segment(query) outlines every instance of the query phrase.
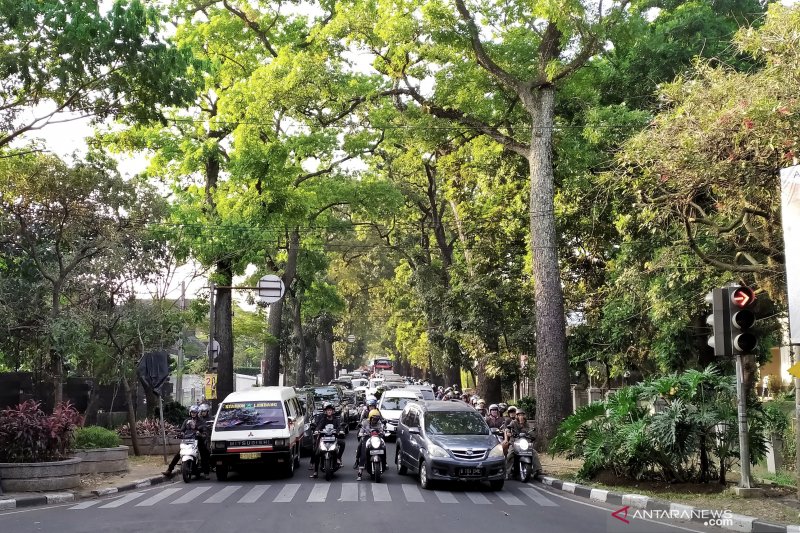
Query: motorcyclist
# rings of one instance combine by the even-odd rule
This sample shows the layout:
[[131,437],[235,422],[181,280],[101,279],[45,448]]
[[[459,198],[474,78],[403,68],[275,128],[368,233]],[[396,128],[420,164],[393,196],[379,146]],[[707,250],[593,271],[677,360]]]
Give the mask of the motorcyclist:
[[202,403],[199,407],[198,419],[199,419],[203,429],[198,440],[198,447],[201,458],[201,466],[206,477],[209,474],[211,461],[210,456],[210,438],[213,424],[213,420],[210,415],[210,406],[206,403]]
[[361,422],[369,419],[369,413],[373,410],[377,410],[377,400],[374,396],[370,396],[367,400],[367,408],[362,414],[360,421]]
[[[384,432],[384,427],[382,422],[380,413],[376,408],[370,411],[368,418],[362,422],[358,435],[359,439],[359,446],[357,451],[358,471],[357,480],[361,481],[366,459],[366,453],[365,449],[367,440],[370,438],[372,431],[376,431],[382,436]],[[383,462],[384,471],[386,468],[386,456],[384,453]]]
[[[514,466],[515,454],[513,446],[514,439],[516,439],[520,433],[524,432],[529,434],[532,432],[529,427],[528,429],[525,410],[521,408],[516,408],[516,418],[506,427],[506,440],[508,443],[508,453],[506,457],[506,475],[507,479],[513,479],[514,473]],[[536,450],[532,448],[532,464],[533,476],[536,477],[542,473],[542,466]]]
[[[197,437],[198,441],[198,448],[200,448],[200,441],[205,432],[205,425],[199,417],[199,406],[193,404],[189,409],[189,418],[183,422],[179,430],[181,438],[188,439]],[[164,476],[173,477],[173,471],[177,464],[181,459],[180,450],[172,459],[166,471],[162,472]],[[201,452],[201,465],[204,470],[203,475],[207,480],[208,474],[206,470],[208,464],[203,458]]]
[[486,408],[486,404],[485,400],[482,399],[478,399],[476,408],[479,413],[480,413],[482,417],[486,418],[489,414],[487,409]]
[[501,417],[504,417],[507,409],[508,408],[508,404],[504,402],[502,402],[498,404],[499,414]]
[[485,420],[491,429],[498,429],[502,428],[505,424],[504,419],[500,415],[499,410],[499,406],[496,404],[491,404],[489,407],[488,414],[485,418]]
[[338,434],[342,427],[342,423],[340,417],[336,415],[334,406],[329,402],[325,402],[323,406],[323,414],[317,420],[315,428],[315,437],[314,453],[312,457],[312,463],[314,467],[314,471],[310,477],[313,478],[318,478],[319,461],[320,457],[319,452],[319,433],[328,425],[332,425],[337,433],[338,446],[337,457],[337,462],[341,467],[341,460],[345,447],[345,441]]
[[516,406],[510,405],[507,409],[504,418],[504,420],[507,427],[511,422],[515,420],[516,416],[516,410],[517,410]]

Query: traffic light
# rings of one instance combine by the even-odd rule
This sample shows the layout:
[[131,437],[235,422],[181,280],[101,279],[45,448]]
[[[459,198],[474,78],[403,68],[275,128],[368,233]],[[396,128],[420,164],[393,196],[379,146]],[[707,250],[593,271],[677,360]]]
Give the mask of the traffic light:
[[757,344],[757,337],[750,330],[756,322],[756,316],[753,308],[756,298],[753,290],[748,287],[728,287],[727,290],[730,303],[729,308],[731,314],[730,319],[730,344],[733,355],[739,355],[752,353]]
[[705,301],[712,305],[712,314],[708,316],[706,322],[712,329],[712,333],[708,339],[708,345],[714,349],[715,356],[723,356],[730,355],[730,350],[726,350],[726,343],[730,343],[730,318],[729,301],[726,288],[716,288],[706,295]]
[[712,314],[707,317],[707,324],[713,329],[707,344],[712,347],[716,356],[728,356],[749,354],[754,350],[757,344],[757,337],[750,331],[756,320],[755,313],[752,308],[756,299],[754,292],[749,287],[734,286],[714,289],[706,297],[706,301],[712,305]]

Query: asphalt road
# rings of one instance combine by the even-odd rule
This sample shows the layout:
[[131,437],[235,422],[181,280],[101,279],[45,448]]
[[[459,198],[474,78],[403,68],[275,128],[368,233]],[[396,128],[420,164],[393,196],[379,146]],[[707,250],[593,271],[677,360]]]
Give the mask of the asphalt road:
[[[356,439],[352,432],[348,438],[344,469],[340,469],[331,482],[308,478],[307,458],[292,478],[281,478],[258,471],[245,476],[232,473],[227,482],[208,481],[176,482],[114,496],[55,506],[0,512],[0,533],[71,533],[96,532],[243,533],[267,531],[271,533],[300,533],[317,531],[394,532],[446,531],[450,533],[537,532],[548,533],[721,531],[688,522],[659,523],[630,517],[628,525],[610,515],[617,507],[578,497],[532,483],[507,482],[503,491],[494,492],[481,485],[443,485],[432,491],[421,490],[415,477],[400,476],[392,466],[379,485],[365,477],[358,483],[352,466]],[[394,444],[388,443],[391,458],[394,452]]]

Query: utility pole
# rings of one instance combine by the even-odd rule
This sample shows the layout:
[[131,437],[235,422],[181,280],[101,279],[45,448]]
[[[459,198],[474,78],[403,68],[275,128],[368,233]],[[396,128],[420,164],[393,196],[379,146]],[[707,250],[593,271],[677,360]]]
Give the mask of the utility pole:
[[210,284],[210,298],[209,329],[208,352],[208,367],[210,372],[214,366],[214,353],[213,349],[215,337],[215,297],[216,287],[215,282],[211,281]]
[[[176,389],[176,399],[182,406],[183,402],[183,391],[184,345],[184,330],[182,327],[180,337],[178,341],[178,357],[177,366]],[[186,310],[185,291],[185,281],[181,281],[181,294],[179,302],[179,308],[182,312]]]

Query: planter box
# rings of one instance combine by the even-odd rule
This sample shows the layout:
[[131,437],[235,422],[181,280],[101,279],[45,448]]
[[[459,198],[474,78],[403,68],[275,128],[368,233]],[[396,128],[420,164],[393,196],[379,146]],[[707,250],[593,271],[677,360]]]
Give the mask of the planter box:
[[80,486],[80,477],[79,473],[81,458],[70,458],[62,461],[35,463],[0,463],[0,485],[3,491],[10,492],[55,491],[74,488]]
[[[160,435],[156,437],[150,436],[142,436],[138,437],[139,448],[142,455],[163,455],[163,442]],[[178,452],[181,440],[179,439],[167,437],[167,454],[174,454]],[[133,455],[134,453],[131,437],[120,437],[122,444],[128,447],[128,455]]]
[[79,466],[79,473],[83,474],[104,473],[116,473],[128,471],[128,446],[120,446],[113,448],[104,448],[77,450],[74,455],[82,460]]

